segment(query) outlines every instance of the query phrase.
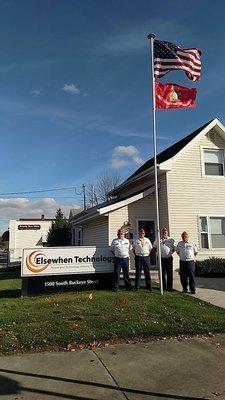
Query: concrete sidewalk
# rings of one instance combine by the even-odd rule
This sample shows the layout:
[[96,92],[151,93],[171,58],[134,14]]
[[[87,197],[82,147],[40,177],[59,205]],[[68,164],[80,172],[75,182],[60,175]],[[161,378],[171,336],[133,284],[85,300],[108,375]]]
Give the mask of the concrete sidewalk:
[[225,334],[207,338],[203,337],[184,339],[169,339],[148,343],[111,345],[107,347],[94,350],[83,350],[75,352],[34,354],[19,356],[0,357],[0,392],[2,400],[34,400],[38,399],[45,400],[61,399],[82,400],[96,400],[109,399],[118,400],[127,399],[131,400],[162,399],[188,400],[225,399]]
[[[196,295],[192,295],[192,296],[220,307],[225,308],[225,278],[210,278],[196,277]],[[183,291],[180,283],[180,278],[177,271],[174,271],[174,280],[173,285],[174,289],[178,291]],[[154,270],[151,274],[153,281],[157,282],[159,281],[158,276],[158,272]],[[188,297],[191,294],[187,294]]]

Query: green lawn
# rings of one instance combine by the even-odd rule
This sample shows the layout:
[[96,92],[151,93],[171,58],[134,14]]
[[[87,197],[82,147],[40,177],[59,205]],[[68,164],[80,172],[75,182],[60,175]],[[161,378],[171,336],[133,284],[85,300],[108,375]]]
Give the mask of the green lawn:
[[70,342],[75,348],[81,345],[95,345],[101,342],[131,340],[145,340],[157,337],[171,336],[185,334],[189,335],[213,332],[225,332],[225,310],[218,308],[187,295],[177,292],[160,295],[158,287],[156,285],[152,294],[143,289],[138,292],[126,292],[122,290],[116,293],[105,291],[92,291],[93,298],[89,299],[90,291],[65,293],[26,298],[19,298],[21,282],[16,272],[7,273],[0,273],[0,354],[18,353],[29,351],[51,350],[64,349]]

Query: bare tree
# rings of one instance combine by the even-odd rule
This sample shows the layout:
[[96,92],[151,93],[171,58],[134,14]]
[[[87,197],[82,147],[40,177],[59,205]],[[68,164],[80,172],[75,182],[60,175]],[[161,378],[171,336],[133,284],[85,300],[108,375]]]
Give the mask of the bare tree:
[[119,184],[120,180],[120,176],[116,173],[111,173],[107,171],[105,171],[98,176],[97,183],[97,193],[98,197],[101,201],[105,201],[109,200],[109,196],[108,193],[115,188]]
[[110,199],[108,193],[112,190],[119,184],[120,180],[120,176],[116,173],[111,173],[107,171],[105,171],[98,176],[95,182],[88,183],[86,186],[87,203],[88,207],[92,207],[98,204],[99,203],[106,201]]
[[96,190],[96,186],[94,182],[89,182],[86,186],[86,194],[87,204],[87,208],[96,206],[99,202],[97,196]]

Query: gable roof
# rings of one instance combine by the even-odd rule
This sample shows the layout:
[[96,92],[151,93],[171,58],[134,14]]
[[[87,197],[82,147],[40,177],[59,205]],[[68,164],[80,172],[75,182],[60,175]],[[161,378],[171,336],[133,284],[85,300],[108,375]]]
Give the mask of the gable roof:
[[[184,149],[194,139],[200,134],[205,132],[205,129],[211,130],[215,125],[218,125],[225,135],[225,129],[217,118],[213,118],[205,124],[200,127],[196,130],[169,147],[158,154],[157,155],[157,165],[161,164],[171,159]],[[129,183],[138,179],[138,176],[145,174],[148,170],[154,166],[154,157],[153,157],[147,161],[131,175],[121,184],[107,194],[110,196],[116,196],[121,189],[129,184]]]
[[81,212],[75,213],[71,213],[69,219],[71,220],[75,219],[79,219],[83,217],[92,216],[99,213],[99,209],[103,208],[104,207],[115,203],[119,201],[116,199],[110,199],[112,200],[105,201],[101,203],[96,205],[97,206],[87,208],[86,210],[82,210]]
[[[75,221],[76,223],[80,223],[86,220],[94,218],[100,215],[105,215],[109,212],[135,201],[150,194],[155,190],[153,185],[144,189],[140,189],[136,192],[133,192],[122,198],[115,197],[119,191],[128,185],[149,173],[149,169],[153,169],[154,163],[154,157],[145,163],[121,184],[108,193],[109,195],[114,197],[107,201],[86,210],[81,211],[80,213],[70,214],[70,221]],[[192,146],[194,139],[198,140],[202,136],[208,133],[211,129],[216,128],[216,132],[220,134],[225,139],[225,128],[221,122],[216,118],[214,118],[193,132],[161,152],[157,156],[157,164],[164,170],[165,166],[165,162],[173,158],[179,153],[180,156],[189,146]]]
[[[157,164],[161,164],[161,163],[166,161],[173,157],[181,150],[191,141],[204,129],[215,119],[213,119],[208,122],[190,134],[186,136],[177,142],[161,152],[157,155]],[[146,162],[138,169],[128,178],[124,181],[126,182],[137,175],[154,165],[154,157],[151,158],[151,159]]]
[[155,191],[155,186],[153,185],[144,191],[141,191],[138,193],[132,195],[123,200],[119,200],[115,198],[91,208],[87,209],[87,210],[75,215],[73,218],[71,218],[70,222],[74,222],[78,224],[96,217],[97,216],[104,216],[108,214],[108,213],[137,201],[151,194]]

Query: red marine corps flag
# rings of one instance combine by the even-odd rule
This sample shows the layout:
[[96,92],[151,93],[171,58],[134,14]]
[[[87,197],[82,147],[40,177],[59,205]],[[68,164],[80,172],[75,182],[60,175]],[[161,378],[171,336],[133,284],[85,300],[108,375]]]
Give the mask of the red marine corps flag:
[[179,85],[173,83],[169,83],[164,85],[158,82],[155,82],[155,91],[156,109],[165,109],[188,108],[194,108],[196,105],[196,100],[195,102],[197,91],[195,88],[189,88]]

